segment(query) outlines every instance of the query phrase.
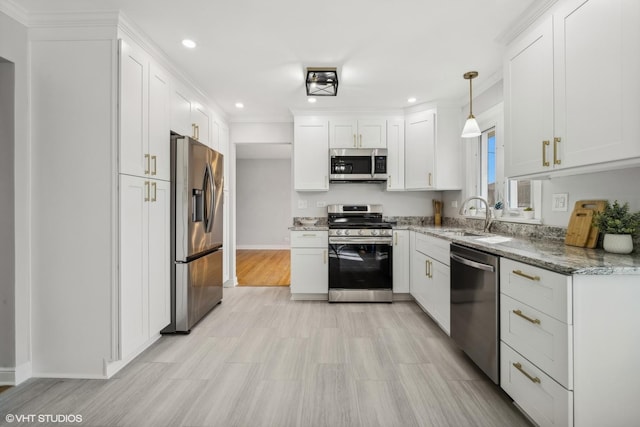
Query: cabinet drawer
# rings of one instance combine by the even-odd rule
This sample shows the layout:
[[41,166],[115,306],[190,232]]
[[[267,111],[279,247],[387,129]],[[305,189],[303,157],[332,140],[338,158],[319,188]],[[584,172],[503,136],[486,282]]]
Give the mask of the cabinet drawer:
[[572,348],[572,327],[501,293],[500,298],[500,331],[500,338],[568,389],[573,389]]
[[328,248],[328,232],[324,231],[291,231],[291,247],[316,248]]
[[450,242],[444,239],[434,237],[416,233],[415,246],[416,250],[446,265],[450,265]]
[[501,386],[512,399],[538,424],[544,427],[549,426],[558,427],[573,426],[573,393],[567,390],[503,342],[501,342],[501,375],[500,382]]
[[501,292],[514,298],[534,308],[567,324],[572,324],[571,296],[572,288],[571,277],[508,259],[501,258],[501,275],[500,280]]

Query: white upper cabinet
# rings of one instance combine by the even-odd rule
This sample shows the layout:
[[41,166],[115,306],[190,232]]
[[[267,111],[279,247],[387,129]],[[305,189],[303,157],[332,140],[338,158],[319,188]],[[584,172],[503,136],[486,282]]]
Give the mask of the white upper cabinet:
[[386,123],[386,119],[329,119],[330,132],[329,143],[330,148],[387,148]]
[[462,184],[461,174],[462,162],[460,133],[462,128],[460,122],[460,108],[443,106],[435,109],[410,114],[405,117],[405,190],[447,190],[460,189]]
[[298,191],[327,191],[329,187],[329,137],[328,122],[325,118],[311,117],[295,118],[294,127],[293,164],[294,170],[294,188]]
[[405,122],[401,119],[387,121],[387,172],[388,176],[387,185],[387,190],[404,190],[405,186],[405,132]]
[[136,176],[145,176],[150,174],[150,156],[148,148],[148,75],[149,59],[145,53],[130,43],[120,40],[120,92],[119,96],[120,102],[119,116],[120,127],[119,150],[119,172]]
[[207,109],[196,102],[192,102],[192,106],[191,115],[192,137],[206,145],[210,145],[210,115]]
[[193,128],[191,118],[191,101],[185,90],[175,86],[172,91],[171,104],[171,130],[181,135],[193,136]]
[[171,93],[169,76],[158,66],[151,61],[149,75],[149,140],[148,151],[150,158],[150,174],[158,179],[170,181],[170,99]]
[[408,190],[416,190],[433,189],[434,185],[435,159],[434,160],[435,146],[435,113],[431,110],[410,115],[406,117],[405,144],[405,188]]
[[505,144],[506,176],[514,176],[539,172],[552,167],[552,161],[549,156],[549,147],[553,138],[554,130],[553,59],[553,28],[551,16],[532,29],[523,37],[509,47],[505,61],[504,90],[506,139]]
[[552,175],[561,169],[563,174],[577,173],[608,162],[640,160],[640,145],[637,141],[640,136],[640,105],[638,101],[640,64],[640,3],[626,0],[565,0],[557,5],[551,14],[533,26],[507,48],[504,73],[507,176]]

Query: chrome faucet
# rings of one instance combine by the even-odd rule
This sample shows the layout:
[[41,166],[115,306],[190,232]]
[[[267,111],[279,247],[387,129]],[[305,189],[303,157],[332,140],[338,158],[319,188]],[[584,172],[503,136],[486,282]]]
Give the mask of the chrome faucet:
[[461,207],[459,211],[459,215],[464,215],[466,203],[472,200],[479,200],[485,204],[486,211],[485,222],[483,231],[488,232],[492,222],[491,214],[488,203],[485,199],[478,196],[472,196],[463,201]]

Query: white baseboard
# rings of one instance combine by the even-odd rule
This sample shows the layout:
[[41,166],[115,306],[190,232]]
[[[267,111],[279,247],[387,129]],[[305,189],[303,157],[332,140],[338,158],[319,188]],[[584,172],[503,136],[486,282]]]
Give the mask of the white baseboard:
[[159,339],[161,338],[161,334],[158,333],[150,338],[147,342],[139,347],[134,353],[123,359],[115,361],[104,361],[104,376],[101,378],[110,378],[123,368],[144,351],[148,348]]
[[32,367],[31,362],[27,362],[14,368],[8,368],[0,367],[0,385],[5,385],[16,386],[20,384],[28,379],[32,377]]
[[290,249],[290,245],[237,245],[237,249],[240,250],[288,250]]

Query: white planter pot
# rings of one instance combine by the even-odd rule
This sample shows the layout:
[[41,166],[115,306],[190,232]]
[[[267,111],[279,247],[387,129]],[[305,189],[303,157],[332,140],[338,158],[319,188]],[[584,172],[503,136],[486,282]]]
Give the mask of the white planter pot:
[[503,210],[501,209],[495,209],[494,211],[494,215],[497,219],[498,218],[502,217],[503,213]]
[[533,219],[534,215],[534,211],[523,211],[522,213],[524,218],[527,219]]
[[604,250],[611,253],[626,254],[630,254],[633,250],[633,243],[632,238],[630,234],[605,234],[603,244]]

